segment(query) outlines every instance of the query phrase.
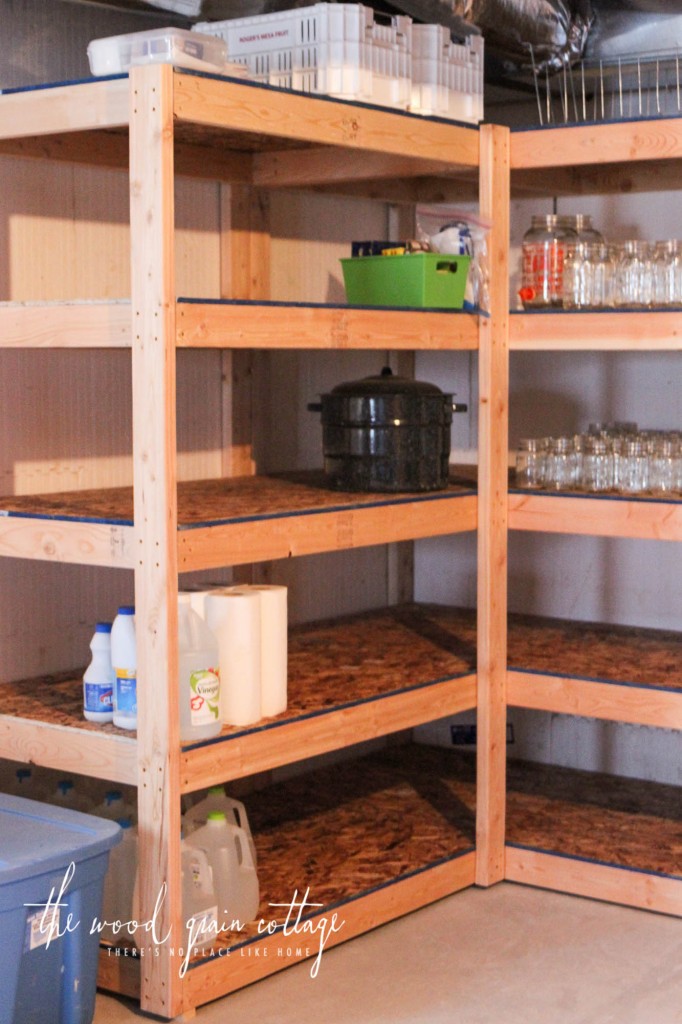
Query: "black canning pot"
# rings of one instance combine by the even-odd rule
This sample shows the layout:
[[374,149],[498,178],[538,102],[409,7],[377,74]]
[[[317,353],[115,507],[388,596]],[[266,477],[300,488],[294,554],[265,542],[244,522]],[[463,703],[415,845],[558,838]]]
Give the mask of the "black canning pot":
[[325,473],[331,485],[342,490],[380,492],[421,492],[442,489],[447,485],[450,447],[450,430],[453,411],[465,411],[466,406],[453,405],[453,395],[442,392],[437,386],[394,375],[388,366],[378,375],[336,386],[317,403],[308,405],[310,411],[321,411]]

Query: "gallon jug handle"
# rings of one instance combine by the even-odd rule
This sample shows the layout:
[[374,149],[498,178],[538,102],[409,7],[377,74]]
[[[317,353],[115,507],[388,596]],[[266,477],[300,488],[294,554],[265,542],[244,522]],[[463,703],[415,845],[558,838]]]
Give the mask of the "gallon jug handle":
[[240,870],[246,870],[250,871],[255,869],[249,841],[246,831],[237,825],[233,826],[234,832],[234,838],[237,855],[238,864]]

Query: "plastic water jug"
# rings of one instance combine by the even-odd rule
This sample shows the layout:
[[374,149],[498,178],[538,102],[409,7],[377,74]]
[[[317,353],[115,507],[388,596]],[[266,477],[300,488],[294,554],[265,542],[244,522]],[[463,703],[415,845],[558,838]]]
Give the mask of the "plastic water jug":
[[62,778],[57,783],[57,785],[50,798],[49,802],[56,805],[87,813],[92,813],[92,802],[86,795],[79,792],[71,778]]
[[180,737],[181,741],[193,741],[212,738],[220,734],[222,726],[220,715],[220,683],[218,643],[203,619],[191,608],[189,594],[180,594],[178,600],[178,632],[179,716]]
[[243,829],[247,836],[254,865],[257,863],[256,851],[249,824],[246,809],[242,802],[227,795],[223,785],[216,785],[208,789],[204,798],[189,808],[183,816],[183,826],[186,837],[205,824],[210,813],[216,811],[224,813],[227,821]]
[[130,819],[134,825],[136,818],[135,808],[128,803],[120,790],[113,789],[106,792],[103,799],[97,806],[92,809],[91,813],[101,817],[116,821],[123,819]]
[[111,850],[108,869],[104,881],[101,921],[103,926],[99,935],[115,945],[123,940],[134,941],[134,931],[125,926],[135,918],[133,910],[133,897],[136,880],[137,864],[137,831],[130,818],[119,818],[118,823],[123,830],[122,842]]
[[259,901],[259,887],[255,865],[253,861],[247,836],[243,829],[227,821],[225,813],[221,811],[209,812],[206,824],[188,836],[185,841],[186,847],[204,850],[211,868],[217,900],[219,922],[229,927],[234,920],[243,925],[255,919],[258,911]]
[[210,942],[219,926],[217,896],[213,879],[213,873],[206,852],[202,849],[190,846],[183,840],[181,846],[182,896],[183,922],[190,934],[192,945],[199,944],[204,940]]

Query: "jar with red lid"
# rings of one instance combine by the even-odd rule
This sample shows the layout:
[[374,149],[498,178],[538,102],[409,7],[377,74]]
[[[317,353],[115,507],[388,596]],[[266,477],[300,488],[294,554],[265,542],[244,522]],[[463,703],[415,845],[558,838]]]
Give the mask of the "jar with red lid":
[[524,234],[522,249],[522,284],[519,293],[524,309],[561,307],[563,303],[563,270],[567,246],[578,241],[579,236],[575,228],[575,217],[552,215],[532,215],[531,228]]

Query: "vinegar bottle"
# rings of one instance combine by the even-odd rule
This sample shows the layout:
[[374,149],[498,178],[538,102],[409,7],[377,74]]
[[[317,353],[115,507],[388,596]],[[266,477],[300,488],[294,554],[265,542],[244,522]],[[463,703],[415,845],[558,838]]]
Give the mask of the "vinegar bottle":
[[222,727],[219,704],[220,695],[219,652],[215,637],[202,618],[191,608],[189,595],[182,594],[178,600],[178,676],[180,740],[187,741],[209,739],[219,735]]

